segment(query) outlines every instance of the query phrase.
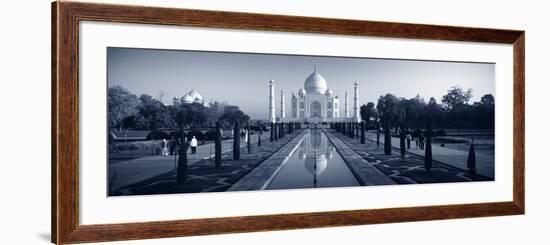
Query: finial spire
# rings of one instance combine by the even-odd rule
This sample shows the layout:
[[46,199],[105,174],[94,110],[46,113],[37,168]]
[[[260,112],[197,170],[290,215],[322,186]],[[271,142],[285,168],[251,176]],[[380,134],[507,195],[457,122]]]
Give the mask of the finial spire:
[[316,65],[314,63],[314,73],[316,73]]

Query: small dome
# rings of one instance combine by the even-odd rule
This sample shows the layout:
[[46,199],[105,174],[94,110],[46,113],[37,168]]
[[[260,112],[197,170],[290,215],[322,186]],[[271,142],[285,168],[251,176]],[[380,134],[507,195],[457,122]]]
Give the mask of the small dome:
[[194,89],[192,90],[187,94],[191,96],[194,101],[202,101],[203,97],[202,99],[202,96]]
[[325,93],[326,96],[331,97],[333,95],[333,91],[329,89],[327,89]]
[[181,102],[184,103],[189,104],[194,102],[194,98],[191,95],[187,94],[181,98]]
[[309,93],[317,93],[321,94],[325,92],[327,89],[327,83],[325,79],[315,70],[314,71],[314,72],[309,75],[306,79],[304,83],[304,87],[308,94]]
[[301,88],[298,93],[300,95],[305,95],[306,91],[302,88]]

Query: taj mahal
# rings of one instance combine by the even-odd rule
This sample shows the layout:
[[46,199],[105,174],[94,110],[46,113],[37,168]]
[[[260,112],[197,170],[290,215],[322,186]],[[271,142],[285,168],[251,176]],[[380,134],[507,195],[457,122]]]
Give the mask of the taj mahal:
[[343,106],[342,106],[338,95],[335,95],[332,90],[328,88],[327,82],[322,75],[318,73],[314,66],[314,71],[305,80],[304,87],[298,90],[297,93],[292,92],[291,97],[291,105],[289,117],[287,117],[285,107],[285,93],[284,89],[280,89],[280,100],[279,117],[276,116],[275,91],[275,80],[269,80],[269,122],[286,121],[293,121],[319,123],[320,122],[343,121],[358,122],[360,121],[358,94],[358,82],[354,83],[353,111],[349,112],[348,94],[346,90],[344,97]]

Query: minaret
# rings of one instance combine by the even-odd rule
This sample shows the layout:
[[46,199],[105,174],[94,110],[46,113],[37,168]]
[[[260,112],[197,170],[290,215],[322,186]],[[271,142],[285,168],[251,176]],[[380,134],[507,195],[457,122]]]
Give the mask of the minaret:
[[284,95],[284,89],[281,89],[281,99],[279,100],[281,100],[280,104],[281,102],[280,113],[280,120],[283,121],[284,121],[285,117],[285,106],[284,102],[285,104]]
[[275,107],[274,88],[274,80],[270,80],[269,83],[270,92],[269,97],[269,121],[273,123],[276,121],[275,112]]
[[348,103],[348,93],[349,92],[345,91],[344,102],[344,118],[349,118]]
[[359,110],[359,105],[358,96],[359,98],[358,91],[358,82],[355,82],[354,85],[354,122],[358,122],[360,121],[359,118],[360,117]]

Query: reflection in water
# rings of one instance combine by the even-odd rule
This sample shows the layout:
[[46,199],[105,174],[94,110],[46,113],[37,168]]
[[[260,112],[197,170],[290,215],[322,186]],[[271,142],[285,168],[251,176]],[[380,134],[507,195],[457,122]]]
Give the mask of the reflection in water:
[[310,188],[323,187],[350,186],[355,186],[359,184],[341,157],[337,152],[324,133],[316,129],[311,129],[294,153],[280,171],[269,186],[268,189]]

